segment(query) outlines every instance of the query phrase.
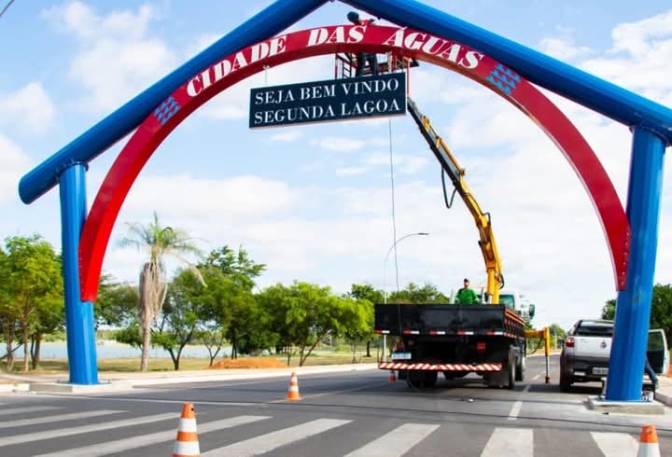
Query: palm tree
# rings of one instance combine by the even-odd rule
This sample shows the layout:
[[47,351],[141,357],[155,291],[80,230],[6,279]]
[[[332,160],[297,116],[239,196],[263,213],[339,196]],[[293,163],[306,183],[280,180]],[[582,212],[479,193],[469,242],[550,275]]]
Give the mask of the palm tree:
[[147,371],[151,338],[151,326],[155,321],[165,301],[168,287],[164,257],[172,257],[185,264],[195,272],[200,281],[204,284],[202,277],[196,267],[183,256],[189,254],[202,255],[201,251],[193,244],[193,239],[189,237],[187,233],[179,229],[161,226],[157,213],[153,212],[153,221],[146,225],[135,223],[127,223],[128,233],[121,241],[121,246],[133,246],[139,249],[148,249],[149,258],[143,265],[139,279],[139,291],[138,316],[141,326],[142,348],[141,371]]

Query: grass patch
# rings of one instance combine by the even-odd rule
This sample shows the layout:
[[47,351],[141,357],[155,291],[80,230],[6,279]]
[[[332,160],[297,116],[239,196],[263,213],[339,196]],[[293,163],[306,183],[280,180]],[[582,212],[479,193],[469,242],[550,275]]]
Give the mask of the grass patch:
[[[230,359],[224,358],[216,360],[213,368],[220,369],[248,369],[271,368],[283,368],[287,367],[285,356],[272,356],[268,357]],[[125,358],[121,359],[98,359],[98,369],[100,373],[128,373],[139,372],[140,358]],[[351,354],[323,354],[310,356],[303,366],[315,366],[348,364],[353,363]],[[68,364],[66,359],[46,359],[41,361],[39,369],[32,371],[26,374],[60,374],[68,372]],[[180,371],[203,370],[209,369],[209,358],[182,358],[180,362]],[[173,361],[168,358],[149,358],[149,372],[157,372],[174,371]],[[376,361],[375,357],[366,358],[358,356],[356,362],[371,363]],[[297,367],[299,360],[298,356],[293,356],[290,363],[290,367]],[[16,366],[14,371],[20,373],[20,369]]]

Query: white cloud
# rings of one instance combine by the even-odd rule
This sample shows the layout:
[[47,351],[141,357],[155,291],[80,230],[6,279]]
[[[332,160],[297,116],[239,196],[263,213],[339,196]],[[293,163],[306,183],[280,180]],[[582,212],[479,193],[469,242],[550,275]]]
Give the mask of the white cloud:
[[577,46],[573,37],[573,31],[565,27],[556,27],[556,36],[543,38],[540,43],[540,50],[545,53],[557,59],[564,61],[572,61],[580,57],[585,57],[595,52],[586,46]]
[[[403,154],[393,153],[392,160],[394,168],[395,174],[402,174],[409,175],[417,173],[423,170],[430,161],[434,159],[427,153],[421,156],[417,155]],[[376,152],[366,155],[363,161],[369,165],[390,167],[390,157],[389,153]]]
[[340,168],[335,171],[336,175],[341,176],[356,176],[365,174],[369,170],[365,167],[343,167],[345,168]]
[[270,138],[270,142],[292,142],[300,139],[303,135],[301,131],[297,129],[295,129],[272,135]]
[[672,37],[672,10],[636,22],[621,24],[615,27],[612,33],[613,43],[612,51],[624,51],[633,57],[644,57],[645,54],[653,52],[669,52],[670,43],[669,42]]
[[60,6],[53,7],[43,12],[43,16],[56,26],[60,30],[75,37],[78,41],[78,49],[70,64],[68,74],[74,82],[89,91],[80,101],[84,109],[96,112],[111,111],[118,107],[165,75],[176,66],[175,57],[164,41],[149,34],[150,22],[158,17],[157,11],[148,5],[140,6],[136,13],[128,10],[114,11],[105,16],[101,16],[89,6],[79,1],[71,1]]
[[361,150],[366,146],[366,142],[363,140],[355,139],[347,137],[327,137],[311,142],[311,145],[317,146],[324,150],[336,152],[349,152]]
[[18,187],[18,183],[22,175],[27,172],[31,164],[27,156],[18,145],[12,142],[7,136],[0,134],[0,206],[17,198]]
[[[176,176],[152,176],[139,180],[130,192],[126,206],[131,211],[143,212],[150,208],[154,208],[160,213],[168,216],[193,217],[204,220],[210,217],[214,219],[220,215],[226,219],[243,218],[260,218],[281,214],[293,206],[298,196],[294,194],[285,182],[271,181],[254,176],[240,176],[225,180],[215,180],[195,179],[191,176],[185,174]],[[179,192],[173,191],[179,188]]]
[[591,53],[590,49],[586,47],[581,47],[577,48],[564,39],[558,38],[546,38],[541,41],[541,51],[560,60],[567,61],[571,61],[578,57]]
[[55,108],[51,99],[40,82],[30,82],[14,92],[0,96],[0,123],[6,125],[18,128],[22,132],[27,132],[31,134],[38,134],[43,133],[49,129],[53,122],[55,114]]

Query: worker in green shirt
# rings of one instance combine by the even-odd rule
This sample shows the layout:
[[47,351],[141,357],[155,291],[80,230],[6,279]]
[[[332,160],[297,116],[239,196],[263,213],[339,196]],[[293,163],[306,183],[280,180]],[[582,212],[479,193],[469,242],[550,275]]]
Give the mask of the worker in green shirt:
[[471,304],[475,304],[479,303],[479,298],[475,291],[474,291],[469,287],[470,283],[466,277],[464,280],[464,287],[458,290],[454,301],[458,304],[464,304],[466,305]]

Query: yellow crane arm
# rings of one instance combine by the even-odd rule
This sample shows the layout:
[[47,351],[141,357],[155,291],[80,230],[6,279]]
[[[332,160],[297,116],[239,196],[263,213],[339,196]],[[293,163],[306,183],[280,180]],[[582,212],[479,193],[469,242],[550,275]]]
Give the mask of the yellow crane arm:
[[485,263],[487,278],[487,296],[492,304],[499,304],[499,291],[504,282],[501,259],[497,247],[489,213],[484,213],[464,179],[465,171],[459,164],[443,140],[434,130],[429,119],[421,113],[413,100],[409,97],[407,101],[407,108],[428,144],[440,163],[444,172],[449,176],[455,190],[460,196],[473,217],[479,233],[479,246],[482,252]]

